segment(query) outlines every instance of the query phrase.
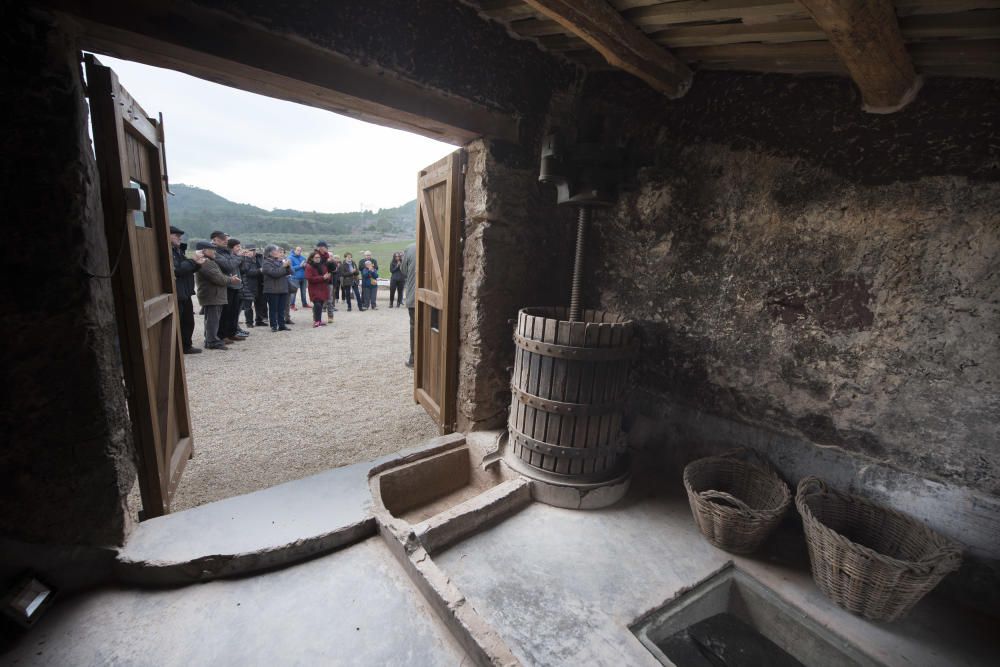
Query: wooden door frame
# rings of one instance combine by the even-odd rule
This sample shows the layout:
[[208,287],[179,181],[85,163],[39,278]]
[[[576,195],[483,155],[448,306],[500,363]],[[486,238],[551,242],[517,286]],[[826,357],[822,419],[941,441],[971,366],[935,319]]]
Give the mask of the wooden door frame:
[[[454,432],[457,426],[458,352],[458,336],[461,287],[462,229],[464,225],[464,176],[467,154],[464,149],[458,149],[444,158],[420,171],[418,175],[416,244],[417,248],[417,283],[415,287],[414,340],[414,400],[422,405],[437,422],[442,435]],[[421,353],[424,343],[424,319],[422,303],[433,305],[441,311],[442,350],[440,356],[442,379],[440,396],[431,396],[420,386],[426,362]],[[445,219],[446,236],[438,239],[434,225],[422,222],[432,220],[435,213],[424,195],[425,190],[443,182],[447,183]],[[421,286],[420,269],[424,247],[428,240],[441,252],[431,259],[441,282],[440,300]],[[431,239],[426,238],[429,229]]]
[[[193,454],[192,426],[186,392],[186,376],[181,354],[181,339],[169,231],[169,217],[165,197],[167,187],[162,124],[150,119],[137,102],[125,93],[113,71],[102,65],[93,55],[86,56],[90,102],[103,211],[122,360],[143,508],[140,518],[149,518],[168,513],[171,499],[187,461]],[[160,237],[157,244],[164,254],[158,266],[165,292],[147,302],[143,299],[135,228],[125,196],[129,183],[120,158],[126,142],[123,116],[127,112],[130,124],[158,155],[159,159],[151,164],[152,179],[159,183],[156,197],[151,183],[148,206],[155,207],[153,232]],[[153,376],[145,370],[148,354],[159,361],[159,376],[170,394],[160,400],[173,401],[182,427],[170,461],[164,460],[164,424],[159,423],[161,412]],[[149,329],[167,317],[172,318],[172,335],[160,337],[160,350],[150,351]],[[105,138],[111,144],[97,149],[98,136]],[[113,118],[113,126],[106,124]]]

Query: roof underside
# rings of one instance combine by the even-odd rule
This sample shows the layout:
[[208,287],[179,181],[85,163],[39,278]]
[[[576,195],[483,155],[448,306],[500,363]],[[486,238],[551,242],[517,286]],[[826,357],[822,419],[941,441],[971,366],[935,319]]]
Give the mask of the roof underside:
[[[801,3],[790,0],[607,0],[627,21],[693,69],[708,69],[807,74],[849,74],[823,32]],[[903,40],[917,73],[929,76],[950,76],[1000,78],[1000,0],[895,0],[895,7]],[[613,69],[602,56],[579,37],[521,0],[472,0],[484,16],[505,23],[515,35],[536,40],[546,50],[562,54],[590,70]]]

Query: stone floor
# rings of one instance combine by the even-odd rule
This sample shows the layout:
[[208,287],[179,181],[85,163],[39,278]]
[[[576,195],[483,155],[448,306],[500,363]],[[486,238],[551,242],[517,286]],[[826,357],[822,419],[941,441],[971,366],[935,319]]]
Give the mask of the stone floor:
[[[628,497],[616,506],[596,511],[565,510],[535,503],[430,556],[417,550],[411,557],[434,568],[407,568],[393,556],[401,550],[387,530],[327,555],[266,573],[164,590],[112,587],[61,600],[0,662],[17,665],[144,665],[243,664],[459,665],[473,660],[452,638],[456,616],[437,617],[430,607],[441,609],[423,572],[439,572],[438,584],[457,591],[452,603],[486,623],[478,630],[504,646],[502,653],[525,665],[657,665],[629,627],[639,617],[732,563],[779,596],[784,603],[859,650],[872,664],[965,667],[994,665],[1000,650],[996,621],[961,609],[941,597],[929,596],[906,618],[893,624],[870,623],[839,609],[821,594],[809,576],[800,528],[789,520],[758,558],[735,557],[709,545],[696,530],[685,499],[676,489],[664,489],[660,476],[636,480]],[[340,476],[292,482],[303,490],[324,482],[350,485],[355,510],[345,516],[349,521],[368,512],[367,499],[357,496],[361,481],[345,471]],[[146,540],[141,549],[149,561],[156,558],[155,542]],[[294,525],[282,525],[278,542],[288,544]],[[224,532],[205,540],[225,552]],[[222,522],[225,512],[206,507],[201,512]],[[436,451],[430,442],[407,460]],[[298,497],[293,487],[279,491],[282,497]],[[238,502],[253,506],[260,498],[249,496]],[[202,524],[185,520],[176,530]],[[250,544],[238,536],[232,545]]]
[[867,622],[836,607],[820,593],[810,578],[801,533],[792,529],[772,538],[770,553],[758,560],[733,556],[709,545],[696,530],[685,498],[677,494],[660,494],[635,489],[625,501],[611,508],[594,511],[565,510],[535,503],[500,524],[436,555],[434,560],[524,665],[659,665],[628,628],[633,621],[732,562],[830,630],[860,648],[878,664],[936,667],[995,666],[1000,647],[994,620],[957,608],[941,598],[927,597],[907,618],[892,625]]
[[0,660],[4,664],[50,666],[118,665],[157,667],[203,665],[383,665],[458,666],[466,656],[421,597],[379,537],[375,537],[312,561],[253,577],[217,581],[169,590],[110,588],[60,602],[28,637]]

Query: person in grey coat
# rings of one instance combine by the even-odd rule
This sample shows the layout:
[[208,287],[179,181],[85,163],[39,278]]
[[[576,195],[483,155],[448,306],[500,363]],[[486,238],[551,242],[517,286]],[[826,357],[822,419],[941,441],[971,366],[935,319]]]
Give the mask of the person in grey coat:
[[416,244],[414,243],[407,247],[403,253],[402,266],[402,272],[405,277],[405,301],[409,316],[410,340],[410,354],[405,364],[408,368],[413,368],[414,364],[413,354],[414,344],[414,325],[415,303],[416,277],[417,266],[416,257]]
[[197,296],[200,304],[204,309],[204,331],[205,349],[214,350],[226,350],[225,345],[219,337],[218,332],[223,308],[228,302],[227,287],[231,282],[231,278],[225,275],[215,260],[216,248],[212,243],[201,241],[196,244],[195,261],[200,267],[196,274],[197,290]]
[[279,331],[288,331],[284,318],[289,296],[289,282],[288,277],[291,273],[290,261],[281,257],[281,250],[278,246],[271,244],[265,247],[264,258],[262,266],[263,291],[267,299],[269,322],[272,332]]

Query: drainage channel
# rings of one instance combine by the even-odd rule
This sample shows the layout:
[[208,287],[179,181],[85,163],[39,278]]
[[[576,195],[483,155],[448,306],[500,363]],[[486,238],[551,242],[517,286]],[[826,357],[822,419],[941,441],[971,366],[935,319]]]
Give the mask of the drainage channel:
[[669,666],[682,665],[686,667],[732,667],[747,665],[767,665],[771,667],[830,667],[848,665],[875,667],[879,665],[855,647],[784,600],[771,589],[731,564],[684,593],[645,615],[632,624],[630,629],[661,664]]

